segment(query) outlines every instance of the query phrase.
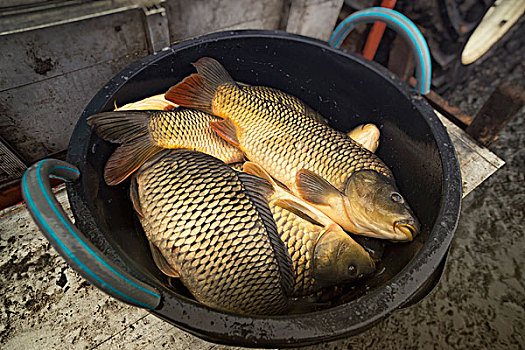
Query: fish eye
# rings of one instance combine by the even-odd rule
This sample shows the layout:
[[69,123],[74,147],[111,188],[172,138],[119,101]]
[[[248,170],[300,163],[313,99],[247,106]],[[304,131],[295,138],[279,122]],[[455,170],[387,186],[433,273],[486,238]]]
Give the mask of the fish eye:
[[391,195],[391,198],[393,202],[397,203],[402,202],[403,198],[402,197],[399,193],[395,192],[394,191]]
[[354,265],[350,265],[348,268],[348,270],[350,277],[352,277],[356,276],[357,272],[357,270],[355,266]]

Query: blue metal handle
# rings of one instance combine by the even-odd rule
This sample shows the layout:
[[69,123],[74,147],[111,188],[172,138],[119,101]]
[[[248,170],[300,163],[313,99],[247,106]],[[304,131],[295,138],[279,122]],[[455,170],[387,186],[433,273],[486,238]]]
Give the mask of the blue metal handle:
[[36,224],[58,252],[72,267],[86,279],[101,290],[114,297],[129,304],[150,309],[154,309],[160,304],[161,296],[159,292],[152,287],[132,277],[110,261],[94,246],[86,238],[70,221],[53,194],[48,178],[53,177],[62,179],[66,181],[76,181],[80,176],[79,170],[68,163],[53,159],[45,159],[31,166],[25,173],[22,180],[22,193],[28,209]]
[[364,23],[372,23],[377,21],[381,21],[406,39],[415,57],[416,69],[416,77],[418,82],[416,86],[416,91],[424,95],[430,91],[431,81],[431,60],[428,46],[423,36],[416,26],[406,17],[397,11],[380,7],[372,7],[367,9],[355,12],[339,24],[330,38],[329,43],[332,47],[338,48],[350,32],[357,24]]

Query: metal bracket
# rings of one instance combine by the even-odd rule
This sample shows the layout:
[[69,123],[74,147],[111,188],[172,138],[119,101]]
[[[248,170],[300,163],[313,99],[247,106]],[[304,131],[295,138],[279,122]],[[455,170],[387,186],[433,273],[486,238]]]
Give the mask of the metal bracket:
[[165,10],[160,3],[155,5],[144,7],[142,9],[144,13],[145,17],[144,21],[149,45],[152,52],[158,51],[170,45],[169,33],[168,18]]

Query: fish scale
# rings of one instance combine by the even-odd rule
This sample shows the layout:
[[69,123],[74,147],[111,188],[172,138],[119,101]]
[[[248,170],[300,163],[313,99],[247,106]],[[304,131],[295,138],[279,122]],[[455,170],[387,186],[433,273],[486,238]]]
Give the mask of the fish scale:
[[[321,176],[342,192],[349,177],[356,171],[364,169],[374,170],[388,177],[392,177],[391,172],[375,154],[361,147],[345,134],[332,129],[321,123],[284,105],[279,105],[247,94],[233,84],[224,84],[219,87],[212,102],[213,111],[216,115],[233,120],[236,126],[237,136],[242,149],[250,160],[261,165],[271,173],[275,178],[291,188],[295,188],[295,174],[302,169],[310,170]],[[288,144],[294,144],[301,152],[286,152]]]
[[314,253],[315,247],[313,243],[325,229],[321,226],[315,225],[301,218],[289,211],[275,204],[270,204],[270,208],[277,224],[280,236],[285,244],[292,259],[293,268],[295,272],[295,280],[293,294],[295,296],[302,296],[311,294],[316,291],[316,281],[313,275],[312,262],[314,258]]
[[[237,162],[243,159],[242,153],[236,148],[228,144],[213,131],[209,126],[209,122],[219,120],[217,117],[202,112],[180,108],[172,112],[150,112],[151,116],[147,123],[151,138],[156,146],[164,148],[178,148],[182,145],[191,145],[194,149],[214,156],[226,162]],[[284,104],[319,121],[326,121],[321,115],[313,110],[303,102],[293,96],[284,93],[276,89],[259,86],[243,86],[242,88],[247,94],[260,97],[272,102]]]
[[[261,208],[255,207],[245,184],[237,173],[215,158],[194,151],[165,151],[144,165],[134,176],[137,185],[138,203],[142,213],[140,219],[148,240],[156,246],[171,266],[178,272],[183,283],[199,302],[219,309],[252,314],[274,314],[282,312],[287,306],[287,299],[284,293],[286,282],[282,274],[287,265],[278,259],[277,247],[270,237],[268,224],[261,219]],[[200,196],[202,192],[195,189],[202,183],[221,187],[215,195],[206,194],[201,202],[186,206],[173,205],[167,213],[158,209],[183,201],[194,201],[189,198],[181,200],[182,194],[189,193]],[[176,194],[159,200],[155,195],[171,190]],[[290,261],[288,275],[293,277]],[[287,251],[280,241],[283,253]],[[235,199],[234,204],[228,199]]]
[[243,158],[242,153],[236,148],[230,145],[218,136],[209,126],[209,122],[218,120],[217,117],[201,112],[193,110],[180,108],[173,112],[149,112],[151,116],[148,120],[148,125],[149,135],[154,144],[159,147],[166,148],[179,148],[183,145],[187,145],[196,150],[209,154],[226,162],[240,162]]
[[307,105],[302,101],[294,96],[283,92],[277,89],[272,88],[263,86],[246,86],[243,84],[239,84],[244,92],[257,97],[268,101],[280,103],[286,105],[319,121],[320,122],[327,124],[327,120],[323,117],[317,112]]

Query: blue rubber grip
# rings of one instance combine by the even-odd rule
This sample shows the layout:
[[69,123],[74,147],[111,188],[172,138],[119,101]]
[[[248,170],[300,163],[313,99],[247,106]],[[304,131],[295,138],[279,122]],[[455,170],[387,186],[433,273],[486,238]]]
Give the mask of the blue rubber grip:
[[416,91],[423,95],[430,91],[432,74],[430,52],[427,44],[423,36],[416,26],[406,17],[397,11],[380,7],[372,7],[354,13],[341,22],[334,31],[328,43],[333,47],[338,48],[347,36],[356,25],[362,23],[372,23],[378,21],[384,22],[390,28],[394,30],[405,38],[409,44],[415,58],[416,68],[416,76],[417,80]]
[[132,305],[154,310],[160,304],[161,296],[157,290],[131,276],[109,260],[94,246],[87,239],[71,222],[54,196],[48,180],[49,177],[59,178],[68,181],[76,181],[80,176],[79,170],[68,163],[53,159],[45,159],[31,166],[25,173],[22,180],[22,194],[29,212],[40,229],[58,252],[71,266],[87,280],[106,293],[122,301]]

